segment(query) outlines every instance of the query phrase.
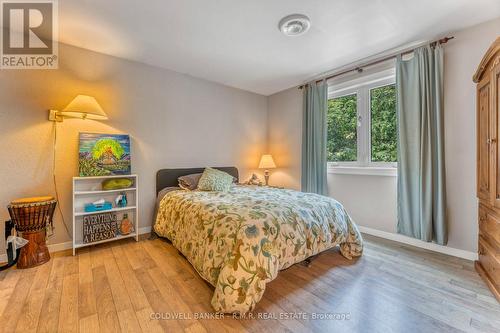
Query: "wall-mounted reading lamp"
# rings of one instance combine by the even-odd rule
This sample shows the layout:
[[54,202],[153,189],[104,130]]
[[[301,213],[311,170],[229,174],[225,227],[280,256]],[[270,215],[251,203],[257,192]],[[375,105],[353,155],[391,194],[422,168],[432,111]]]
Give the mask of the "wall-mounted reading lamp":
[[49,110],[49,121],[62,122],[64,118],[77,118],[82,119],[103,120],[107,120],[108,118],[106,114],[94,97],[85,95],[77,95],[62,111],[54,110]]
[[77,95],[62,111],[54,110],[49,110],[49,121],[55,122],[54,123],[53,170],[53,180],[56,197],[58,203],[57,207],[62,218],[62,221],[67,233],[71,238],[71,235],[67,226],[63,215],[57,190],[56,175],[56,157],[57,135],[57,123],[62,121],[66,118],[70,118],[100,120],[106,120],[109,118],[94,97],[86,95]]

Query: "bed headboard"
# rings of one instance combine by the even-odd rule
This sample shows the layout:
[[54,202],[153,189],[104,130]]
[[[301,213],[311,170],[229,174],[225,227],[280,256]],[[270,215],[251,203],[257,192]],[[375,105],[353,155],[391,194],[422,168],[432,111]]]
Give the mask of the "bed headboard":
[[[167,187],[178,187],[178,177],[191,174],[198,173],[202,173],[206,169],[202,167],[200,168],[190,168],[168,169],[162,169],[157,172],[156,179],[156,195],[163,189]],[[225,172],[235,177],[239,182],[239,173],[237,167],[214,167],[214,168]]]

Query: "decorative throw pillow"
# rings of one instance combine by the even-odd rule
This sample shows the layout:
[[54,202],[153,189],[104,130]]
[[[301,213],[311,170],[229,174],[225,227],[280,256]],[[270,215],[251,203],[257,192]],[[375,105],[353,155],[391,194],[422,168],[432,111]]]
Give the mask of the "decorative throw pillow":
[[198,183],[198,189],[205,191],[215,191],[228,192],[233,182],[233,177],[227,173],[222,171],[207,167],[202,174]]
[[179,177],[178,179],[179,187],[186,190],[194,190],[197,188],[199,180],[202,174],[203,173],[195,173],[197,174],[192,174]]

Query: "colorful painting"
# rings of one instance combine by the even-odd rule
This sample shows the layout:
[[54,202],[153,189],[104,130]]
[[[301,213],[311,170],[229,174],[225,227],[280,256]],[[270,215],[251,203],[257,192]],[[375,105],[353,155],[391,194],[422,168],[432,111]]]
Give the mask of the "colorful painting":
[[80,176],[95,176],[118,175],[131,175],[130,140],[129,135],[116,134],[80,133],[79,144],[79,172]]

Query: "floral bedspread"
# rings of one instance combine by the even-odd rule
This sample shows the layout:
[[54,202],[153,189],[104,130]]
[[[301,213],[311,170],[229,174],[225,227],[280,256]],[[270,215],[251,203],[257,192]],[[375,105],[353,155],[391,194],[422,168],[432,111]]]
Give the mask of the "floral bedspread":
[[314,194],[266,187],[246,186],[233,186],[229,192],[178,191],[168,192],[161,201],[154,229],[158,235],[169,238],[175,247],[180,250],[202,277],[216,288],[211,303],[216,311],[230,313],[234,312],[243,313],[252,310],[263,295],[267,283],[276,278],[279,271],[318,253],[338,245],[343,256],[349,259],[362,254],[362,236],[341,204],[331,198]]

